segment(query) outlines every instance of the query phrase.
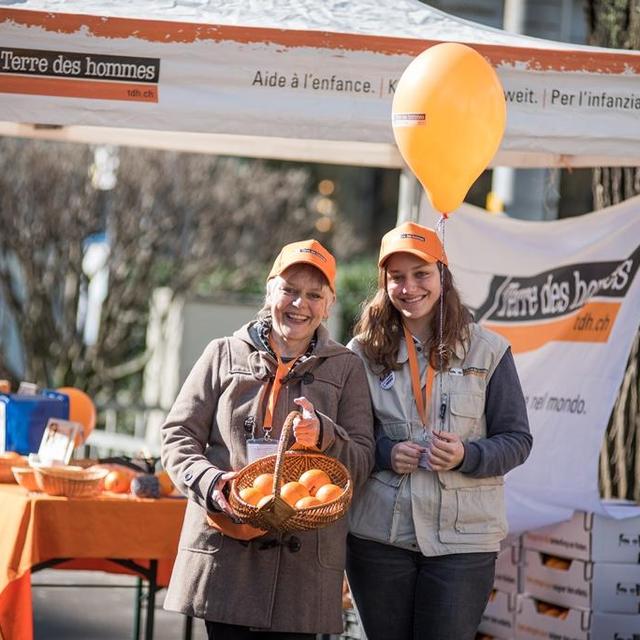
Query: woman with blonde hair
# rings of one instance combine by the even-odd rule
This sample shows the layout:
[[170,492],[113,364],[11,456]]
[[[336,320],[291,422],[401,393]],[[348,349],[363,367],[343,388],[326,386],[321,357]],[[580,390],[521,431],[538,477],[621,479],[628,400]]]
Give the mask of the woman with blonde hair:
[[351,508],[347,566],[348,579],[368,640],[473,640],[493,585],[496,553],[507,531],[503,491],[503,475],[526,460],[532,444],[524,399],[508,342],[477,324],[459,299],[441,242],[433,230],[409,221],[385,234],[380,249],[378,290],[361,313],[354,338],[348,346],[363,358],[373,402],[376,439],[376,468]]
[[349,350],[332,340],[323,324],[335,299],[335,259],[316,239],[286,245],[276,259],[268,279],[266,305],[256,318],[229,337],[211,341],[185,382],[162,428],[162,460],[174,483],[188,498],[178,552],[164,607],[205,620],[208,636],[211,640],[288,639],[313,639],[317,633],[342,633],[342,587],[346,549],[347,518],[324,528],[287,535],[266,533],[238,523],[227,499],[231,480],[253,458],[274,452],[286,416],[297,407],[303,414],[294,424],[295,441],[307,447],[315,447],[341,461],[349,470],[355,486],[361,485],[372,469],[374,450],[371,407],[362,361]]

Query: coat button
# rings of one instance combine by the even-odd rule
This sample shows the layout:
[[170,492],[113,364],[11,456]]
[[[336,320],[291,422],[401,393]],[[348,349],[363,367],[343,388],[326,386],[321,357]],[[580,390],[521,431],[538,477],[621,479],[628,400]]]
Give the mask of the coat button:
[[301,548],[301,544],[300,540],[296,536],[292,536],[289,540],[288,542],[288,546],[289,550],[291,553],[295,553],[299,552]]
[[191,472],[187,472],[184,477],[186,481],[190,481],[191,480],[193,476]]

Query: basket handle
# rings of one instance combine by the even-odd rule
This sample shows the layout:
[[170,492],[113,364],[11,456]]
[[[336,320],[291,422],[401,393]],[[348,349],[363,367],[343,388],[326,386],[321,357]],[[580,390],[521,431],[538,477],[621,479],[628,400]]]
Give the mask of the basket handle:
[[273,494],[279,496],[280,494],[282,470],[284,463],[284,456],[290,436],[292,432],[294,419],[303,417],[299,411],[294,410],[289,413],[285,420],[280,434],[275,464],[273,486]]

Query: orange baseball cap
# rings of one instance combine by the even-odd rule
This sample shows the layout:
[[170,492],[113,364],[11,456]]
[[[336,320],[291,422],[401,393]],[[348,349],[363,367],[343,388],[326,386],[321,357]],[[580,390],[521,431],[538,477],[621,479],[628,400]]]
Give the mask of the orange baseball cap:
[[336,264],[335,259],[331,253],[325,249],[321,243],[316,240],[312,239],[303,241],[291,243],[284,246],[277,257],[267,279],[268,280],[283,273],[287,268],[295,264],[308,264],[315,267],[325,276],[332,291],[335,293]]
[[427,262],[441,262],[446,265],[448,264],[447,258],[439,238],[434,230],[413,222],[405,222],[385,234],[382,238],[378,266],[382,267],[387,258],[392,254],[404,252],[412,254]]

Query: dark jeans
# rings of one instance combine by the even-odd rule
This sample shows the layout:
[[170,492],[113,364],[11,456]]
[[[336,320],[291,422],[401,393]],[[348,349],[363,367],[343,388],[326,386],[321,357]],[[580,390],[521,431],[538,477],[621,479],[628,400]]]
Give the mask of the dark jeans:
[[469,553],[427,557],[418,552],[366,540],[350,535],[348,539],[347,572],[350,586],[368,640],[473,640],[492,589],[495,571],[496,553]]
[[216,622],[205,621],[207,635],[209,640],[316,640],[316,634],[272,632],[253,631],[249,627],[225,624]]

